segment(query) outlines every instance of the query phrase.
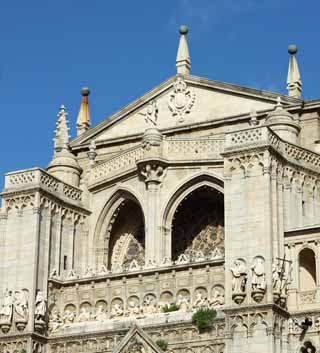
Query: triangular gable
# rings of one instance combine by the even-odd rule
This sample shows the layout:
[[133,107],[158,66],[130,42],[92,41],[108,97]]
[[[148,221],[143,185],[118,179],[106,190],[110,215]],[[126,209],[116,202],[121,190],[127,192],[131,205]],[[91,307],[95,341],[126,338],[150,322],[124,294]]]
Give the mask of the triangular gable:
[[129,330],[129,331],[123,339],[114,349],[112,353],[124,353],[124,352],[128,353],[132,352],[141,353],[152,353],[150,352],[159,353],[164,353],[154,342],[147,333],[136,324]]
[[[264,111],[273,109],[279,95],[274,93],[242,87],[201,78],[193,76],[183,76],[180,75],[172,77],[104,121],[71,142],[71,147],[75,147],[81,145],[86,144],[93,139],[97,141],[108,141],[132,135],[140,135],[147,127],[154,127],[154,121],[152,120],[157,120],[157,127],[161,130],[195,124],[199,123],[248,113],[253,110],[260,111]],[[185,82],[187,87],[185,91],[181,94],[175,91],[175,84],[180,77]],[[296,105],[302,102],[298,99],[280,95],[285,105]],[[152,104],[156,101],[157,117],[154,119],[155,115],[151,114],[151,119],[148,115],[148,109],[152,109]],[[183,106],[181,110],[179,104]]]

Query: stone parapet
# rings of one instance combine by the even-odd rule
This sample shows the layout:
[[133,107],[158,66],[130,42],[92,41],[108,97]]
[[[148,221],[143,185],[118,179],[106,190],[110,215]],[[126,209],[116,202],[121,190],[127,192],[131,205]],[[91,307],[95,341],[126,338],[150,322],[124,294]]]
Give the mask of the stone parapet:
[[[184,138],[176,138],[174,139],[164,139],[161,143],[161,152],[157,151],[157,157],[161,156],[161,159],[166,161],[168,164],[173,163],[198,161],[208,161],[217,160],[222,161],[221,153],[224,151],[224,139],[220,138],[200,138],[196,139]],[[89,183],[89,187],[93,187],[103,181],[106,180],[112,179],[131,172],[137,170],[137,162],[149,156],[150,152],[146,153],[146,144],[141,144],[120,153],[106,161],[99,163],[92,169]]]
[[70,202],[79,206],[81,205],[82,195],[82,190],[76,187],[70,185],[66,183],[51,175],[44,170],[40,168],[34,168],[32,169],[23,170],[6,174],[5,179],[5,187],[3,191],[2,196],[4,197],[9,194],[22,192],[28,190],[38,188],[50,193],[59,198],[63,198],[66,202]]
[[262,127],[251,128],[228,133],[226,134],[224,155],[227,155],[240,152],[256,148],[270,147],[284,158],[288,162],[300,167],[319,173],[320,171],[320,155],[312,151],[285,141],[279,137],[266,126],[260,126]]

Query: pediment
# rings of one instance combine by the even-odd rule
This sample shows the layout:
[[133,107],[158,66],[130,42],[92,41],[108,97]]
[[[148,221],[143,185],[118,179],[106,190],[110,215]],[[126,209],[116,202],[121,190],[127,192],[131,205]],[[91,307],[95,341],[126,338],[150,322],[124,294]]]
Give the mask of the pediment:
[[[255,90],[191,76],[174,76],[109,118],[71,142],[71,147],[86,144],[93,139],[97,142],[109,141],[135,135],[139,136],[149,127],[156,127],[163,131],[196,124],[210,122],[216,120],[248,114],[252,111],[267,111],[273,109],[279,94]],[[297,99],[283,96],[282,100],[285,105],[295,105],[301,102]]]
[[112,353],[163,353],[163,352],[150,337],[142,328],[135,324],[129,331],[123,339],[114,349]]

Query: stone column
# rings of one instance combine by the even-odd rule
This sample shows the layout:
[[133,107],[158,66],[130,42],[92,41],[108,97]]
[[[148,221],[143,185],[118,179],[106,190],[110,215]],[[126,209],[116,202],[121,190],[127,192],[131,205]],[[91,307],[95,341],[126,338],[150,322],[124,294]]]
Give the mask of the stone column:
[[144,149],[143,157],[137,164],[146,186],[147,200],[147,207],[145,217],[145,255],[146,261],[151,260],[159,264],[164,254],[161,228],[161,224],[159,219],[160,193],[161,183],[165,175],[166,167],[166,162],[162,157],[162,145],[163,137],[159,130],[155,128],[150,128],[145,131],[142,142]]
[[142,168],[141,172],[145,179],[146,186],[147,190],[147,213],[145,216],[146,227],[145,250],[145,256],[146,260],[151,260],[160,263],[162,256],[163,248],[163,242],[161,241],[161,237],[158,212],[159,208],[159,196],[160,186],[164,173],[164,167],[156,162],[151,164],[145,164]]

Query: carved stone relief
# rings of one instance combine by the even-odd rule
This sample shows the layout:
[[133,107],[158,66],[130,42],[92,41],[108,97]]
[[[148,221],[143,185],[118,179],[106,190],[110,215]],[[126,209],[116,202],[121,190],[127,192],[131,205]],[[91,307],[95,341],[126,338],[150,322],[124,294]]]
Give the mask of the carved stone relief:
[[116,264],[120,264],[123,268],[128,268],[132,262],[132,261],[136,261],[137,265],[142,266],[145,260],[145,254],[144,249],[135,237],[131,233],[127,233],[120,236],[120,237],[115,244],[113,251],[111,261],[111,265],[113,269]]
[[234,266],[231,270],[233,276],[232,281],[232,297],[234,301],[238,304],[242,303],[246,295],[247,272],[245,260],[241,259],[238,259],[234,262]]
[[186,114],[190,113],[191,110],[195,102],[195,94],[191,92],[186,83],[182,77],[178,77],[173,85],[173,91],[170,95],[169,99],[168,106],[173,116],[178,116],[179,122],[183,122]]

